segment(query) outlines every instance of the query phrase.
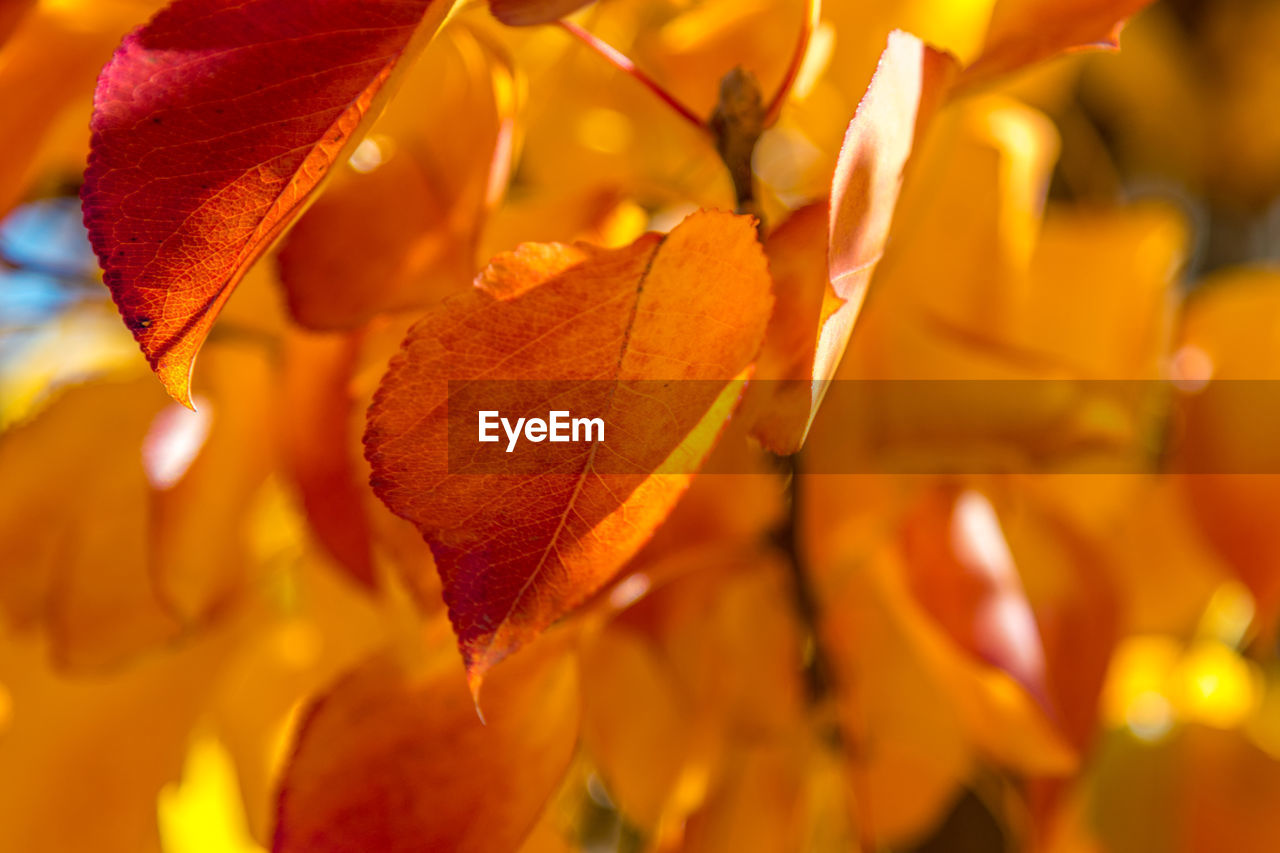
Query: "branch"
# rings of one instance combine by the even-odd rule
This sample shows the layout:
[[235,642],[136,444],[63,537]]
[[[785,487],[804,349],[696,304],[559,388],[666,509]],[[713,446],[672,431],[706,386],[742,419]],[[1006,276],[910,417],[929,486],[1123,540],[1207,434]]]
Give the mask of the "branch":
[[710,127],[715,138],[717,150],[730,174],[734,186],[738,213],[753,215],[758,219],[760,231],[764,230],[764,216],[755,194],[752,160],[757,143],[764,130],[764,107],[758,83],[751,73],[739,67],[722,77],[717,105],[710,121]]

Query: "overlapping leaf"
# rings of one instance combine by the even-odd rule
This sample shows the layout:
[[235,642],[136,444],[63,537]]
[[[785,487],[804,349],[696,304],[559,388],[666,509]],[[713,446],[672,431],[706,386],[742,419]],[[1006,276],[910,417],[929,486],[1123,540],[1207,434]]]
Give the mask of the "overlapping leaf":
[[[706,456],[740,389],[729,382],[747,370],[759,347],[772,300],[764,260],[749,218],[700,211],[665,236],[651,233],[624,249],[608,251],[585,246],[529,245],[494,260],[472,293],[451,300],[412,329],[371,407],[366,442],[375,490],[394,512],[416,523],[433,549],[463,656],[475,686],[485,671],[599,587],[640,547],[671,509],[697,462]],[[561,406],[571,399],[605,423],[606,442],[587,445],[542,445],[543,474],[451,473],[448,398],[450,381],[480,388],[482,380],[550,382]],[[509,416],[533,416],[553,408],[544,391],[507,397]],[[501,410],[502,388],[492,389],[487,407]],[[475,415],[467,414],[467,439],[474,443]],[[674,380],[655,398],[652,380]],[[667,462],[670,473],[653,476]]]
[[190,406],[190,375],[197,351],[235,284],[296,216],[332,166],[346,157],[391,90],[387,85],[402,60],[431,38],[453,4],[448,0],[327,0],[317,3],[259,0],[233,5],[203,0],[177,0],[124,42],[100,77],[95,103],[92,150],[83,193],[86,224],[122,316],[171,396]]
[[479,268],[476,247],[490,211],[505,190],[513,153],[517,79],[509,58],[501,47],[467,26],[451,26],[406,76],[402,89],[358,151],[355,164],[334,169],[338,176],[284,239],[279,256],[280,275],[293,317],[305,327],[321,330],[354,328],[379,312],[422,309],[446,296],[466,289]]
[[[756,433],[765,445],[782,454],[798,450],[843,355],[869,283],[885,247],[909,157],[944,96],[957,68],[953,59],[905,33],[895,32],[890,38],[877,71],[847,131],[833,181],[829,208],[807,208],[796,213],[770,240],[771,257],[783,279],[779,282],[779,309],[770,333],[779,366],[773,378],[785,379],[769,412],[758,424]],[[820,222],[819,209],[827,210],[827,223]]]
[[963,87],[979,86],[1032,63],[1071,51],[1118,47],[1120,31],[1128,18],[1150,4],[1151,0],[1000,0],[995,5],[983,49],[977,59],[966,68],[959,85]]

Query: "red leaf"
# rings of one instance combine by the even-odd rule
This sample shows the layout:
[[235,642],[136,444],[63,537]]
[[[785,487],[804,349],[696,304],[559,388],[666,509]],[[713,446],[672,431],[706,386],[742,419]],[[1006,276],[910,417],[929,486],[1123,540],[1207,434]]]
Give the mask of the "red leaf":
[[[687,484],[693,466],[706,456],[740,389],[729,381],[744,373],[757,352],[771,306],[768,275],[750,218],[701,211],[666,235],[648,234],[621,250],[534,243],[495,259],[473,292],[451,299],[413,327],[374,399],[365,440],[374,489],[393,511],[416,524],[433,550],[460,647],[475,689],[488,668],[525,643],[607,581],[664,519]],[[557,383],[554,406],[534,382],[507,383],[508,409],[495,400],[505,389],[482,386],[489,397],[478,407],[520,417],[559,408],[604,420],[606,441],[584,450],[580,444],[532,445],[545,466],[533,473],[450,473],[449,386],[482,389],[479,380],[542,380]],[[467,418],[466,441],[474,441],[477,407],[453,402]],[[659,390],[651,380],[677,380]]]
[[497,19],[510,26],[529,26],[550,23],[566,16],[589,4],[593,0],[489,0],[490,10]]
[[91,152],[83,193],[86,226],[120,313],[171,396],[190,406],[190,376],[194,359],[219,310],[246,271],[291,222],[334,163],[342,161],[390,92],[387,85],[399,61],[432,36],[452,5],[451,0],[250,0],[234,4],[204,0],[178,0],[126,39],[99,78],[92,124]]

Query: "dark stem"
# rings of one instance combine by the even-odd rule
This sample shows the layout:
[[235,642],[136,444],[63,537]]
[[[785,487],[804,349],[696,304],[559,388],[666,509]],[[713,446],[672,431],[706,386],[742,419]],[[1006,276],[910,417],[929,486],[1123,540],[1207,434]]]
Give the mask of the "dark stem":
[[755,216],[764,231],[764,217],[755,193],[752,160],[757,143],[765,128],[766,107],[757,81],[751,73],[739,67],[731,71],[721,80],[719,100],[710,120],[710,128],[715,138],[717,150],[729,172],[734,186],[738,213]]
[[[847,754],[851,760],[848,781],[856,808],[857,850],[861,853],[874,853],[879,849],[871,811],[870,782],[867,770],[867,722],[862,712],[861,688],[845,671],[840,682],[822,638],[823,616],[820,597],[808,573],[801,523],[804,508],[801,500],[802,454],[776,459],[789,476],[787,485],[788,513],[774,532],[774,542],[787,559],[794,601],[804,652],[801,663],[809,708],[821,743],[834,752]],[[841,722],[841,706],[846,708],[847,729]]]
[[820,635],[821,616],[818,598],[806,571],[801,528],[801,516],[802,508],[800,482],[802,475],[801,456],[798,454],[778,459],[788,475],[787,490],[788,505],[787,514],[774,533],[774,540],[779,549],[785,554],[790,572],[795,609],[800,623],[805,651],[803,670],[808,700],[812,706],[819,706],[832,695],[833,682],[831,664],[823,648]]

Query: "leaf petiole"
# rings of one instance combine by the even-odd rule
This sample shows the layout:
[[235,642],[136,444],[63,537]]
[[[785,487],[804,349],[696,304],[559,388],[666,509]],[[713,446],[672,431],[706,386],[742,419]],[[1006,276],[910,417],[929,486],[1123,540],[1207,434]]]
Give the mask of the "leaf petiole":
[[764,128],[770,127],[778,120],[782,107],[795,84],[805,60],[813,34],[818,26],[821,14],[821,0],[807,0],[806,12],[793,54],[783,79],[765,111]]
[[643,85],[685,119],[707,134],[711,132],[707,123],[659,83],[643,71],[626,55],[573,22],[561,19],[557,24],[602,57],[611,64]]

